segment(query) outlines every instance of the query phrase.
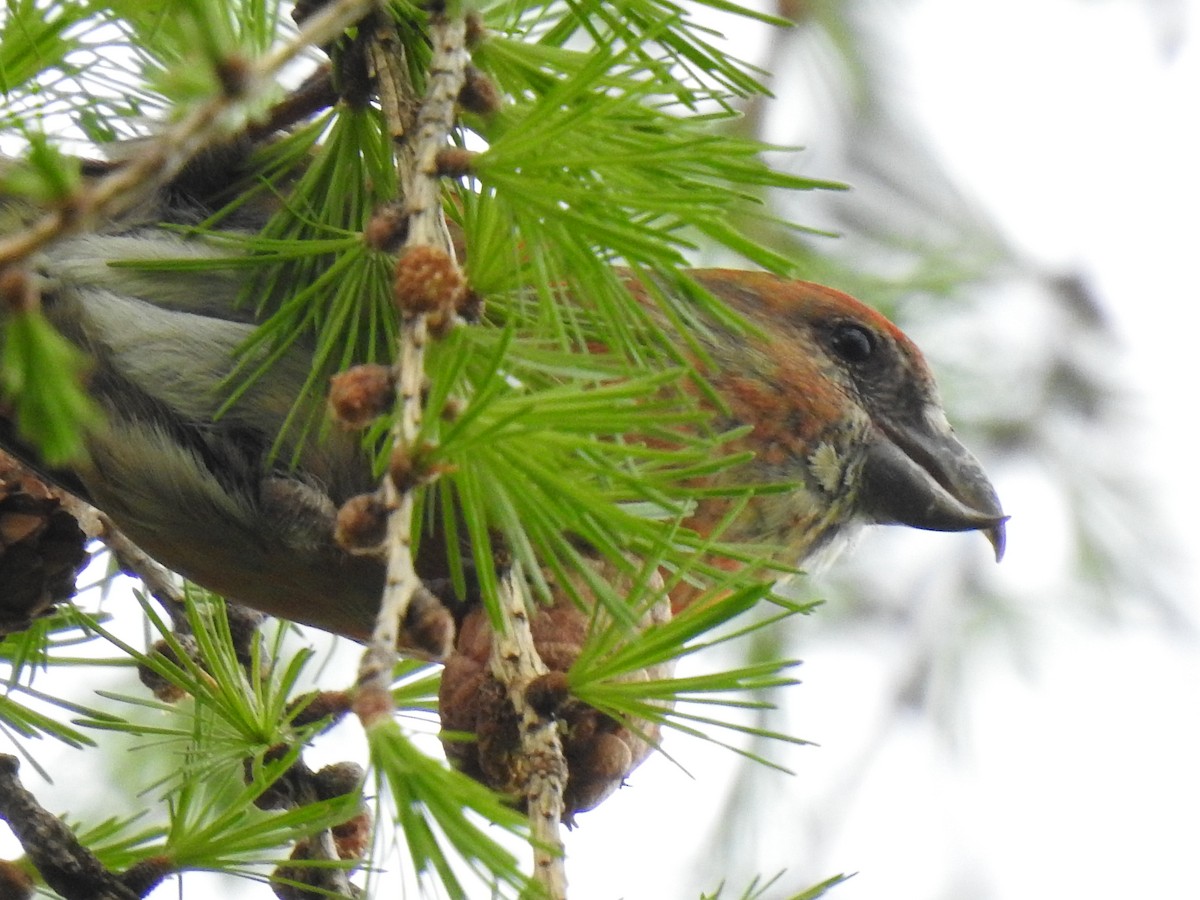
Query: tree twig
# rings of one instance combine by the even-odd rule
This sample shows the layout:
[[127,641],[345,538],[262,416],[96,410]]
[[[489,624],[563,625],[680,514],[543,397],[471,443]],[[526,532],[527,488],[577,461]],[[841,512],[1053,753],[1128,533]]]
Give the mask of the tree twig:
[[325,45],[372,11],[376,4],[371,0],[331,0],[307,20],[294,39],[256,59],[238,62],[236,79],[228,78],[225,92],[197,106],[177,123],[140,145],[138,152],[108,175],[81,186],[54,210],[19,232],[0,239],[0,267],[27,258],[38,249],[63,234],[92,227],[96,222],[121,216],[174,177],[187,162],[227,132],[227,113],[247,96],[260,96],[253,86],[272,77],[308,47]]
[[566,900],[567,885],[561,829],[568,769],[556,721],[551,717],[543,716],[527,701],[526,690],[533,681],[549,671],[536,649],[529,619],[530,598],[520,564],[514,563],[500,581],[501,600],[500,609],[505,628],[493,637],[490,667],[495,678],[505,686],[518,719],[520,750],[524,763],[525,796],[530,823],[535,865],[534,877],[552,900]]
[[413,598],[421,586],[413,561],[411,528],[415,487],[419,482],[397,471],[405,466],[410,474],[417,454],[423,412],[424,360],[429,334],[429,309],[405,304],[399,284],[404,258],[416,248],[432,248],[456,271],[452,247],[442,213],[440,186],[436,158],[455,124],[455,100],[462,87],[467,60],[464,20],[434,13],[431,18],[432,57],[425,95],[412,121],[412,87],[402,60],[396,56],[397,39],[390,23],[383,25],[369,52],[391,136],[397,145],[398,167],[407,216],[407,241],[398,266],[397,298],[404,316],[398,339],[398,362],[394,373],[398,408],[392,432],[393,466],[381,489],[389,513],[387,535],[387,572],[384,593],[371,643],[360,668],[358,711],[366,726],[391,710],[390,697],[386,697],[400,631]]
[[28,856],[48,886],[68,900],[137,900],[150,892],[173,867],[164,857],[152,857],[118,875],[108,870],[76,837],[70,828],[62,819],[43,808],[18,778],[19,760],[11,755],[0,755],[0,817],[7,822]]
[[60,490],[58,494],[62,507],[73,515],[86,535],[105,544],[114,555],[122,570],[135,575],[166,610],[176,631],[184,632],[188,631],[183,592],[176,577],[171,572],[148,555],[122,532],[104,513],[70,493]]

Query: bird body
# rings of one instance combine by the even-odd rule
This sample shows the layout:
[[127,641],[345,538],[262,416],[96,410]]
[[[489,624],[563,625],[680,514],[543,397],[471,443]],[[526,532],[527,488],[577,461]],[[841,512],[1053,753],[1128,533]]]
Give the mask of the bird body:
[[48,249],[37,262],[45,316],[85,353],[91,365],[86,386],[106,414],[105,424],[88,435],[88,458],[71,471],[50,476],[103,511],[139,546],[163,564],[205,588],[273,615],[361,638],[369,634],[384,582],[380,563],[346,553],[333,542],[333,523],[337,508],[351,496],[374,488],[371,462],[356,435],[332,429],[319,440],[275,444],[309,374],[311,349],[296,345],[273,363],[271,379],[257,379],[235,403],[227,404],[228,379],[254,326],[237,301],[242,282],[237,273],[221,269],[150,274],[145,269],[111,265],[114,261],[199,258],[228,252],[202,241],[182,239],[165,231],[140,229],[126,234],[73,236]]
[[[333,431],[322,439],[276,446],[281,427],[308,378],[311,349],[295,345],[230,406],[222,389],[254,324],[235,304],[243,277],[234,269],[166,272],[111,265],[114,260],[217,255],[228,251],[158,230],[134,228],[124,234],[72,236],[49,248],[37,262],[43,307],[49,319],[92,360],[88,389],[107,413],[108,423],[88,436],[89,460],[55,478],[99,507],[153,557],[204,587],[271,614],[363,639],[369,632],[384,580],[380,562],[346,553],[333,542],[333,516],[344,501],[373,487],[371,461],[355,435]],[[983,530],[1001,554],[1005,517],[980,465],[953,436],[938,400],[933,379],[918,349],[886,318],[844,294],[816,284],[732,270],[696,270],[693,278],[747,319],[758,334],[739,334],[714,326],[700,336],[713,363],[707,377],[721,401],[720,426],[751,426],[733,449],[751,450],[755,457],[728,476],[745,483],[796,482],[797,490],[754,496],[722,539],[770,546],[789,565],[811,557],[860,522],[896,523],[935,530]],[[728,511],[727,500],[702,500],[689,525],[704,534]],[[634,294],[649,304],[644,287],[631,282]],[[10,422],[0,437],[13,446]]]

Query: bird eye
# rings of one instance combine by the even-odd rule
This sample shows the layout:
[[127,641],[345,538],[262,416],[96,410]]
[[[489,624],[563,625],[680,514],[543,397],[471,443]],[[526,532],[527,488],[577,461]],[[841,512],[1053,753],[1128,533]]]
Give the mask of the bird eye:
[[864,363],[874,354],[876,347],[876,338],[868,329],[856,324],[843,324],[838,326],[833,330],[831,338],[831,346],[834,352],[843,360],[849,363],[858,364]]

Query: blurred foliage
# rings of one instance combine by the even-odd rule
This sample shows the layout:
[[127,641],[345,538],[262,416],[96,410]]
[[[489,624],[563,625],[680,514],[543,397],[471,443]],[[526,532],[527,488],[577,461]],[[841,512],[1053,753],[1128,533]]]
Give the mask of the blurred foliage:
[[[771,10],[798,26],[769,33],[762,63],[778,96],[748,99],[738,134],[814,148],[800,160],[806,174],[835,173],[851,190],[804,198],[805,219],[839,237],[825,242],[751,225],[752,233],[799,264],[806,276],[842,287],[883,310],[918,340],[938,376],[948,416],[993,477],[1003,501],[1005,482],[1021,487],[1020,500],[1039,499],[1038,507],[1011,508],[1010,544],[1041,540],[1048,545],[1047,573],[1034,585],[1005,577],[977,541],[939,538],[895,529],[875,529],[860,552],[843,554],[831,570],[791,586],[799,598],[823,597],[820,614],[759,635],[751,659],[770,659],[783,648],[804,655],[806,646],[860,644],[885,648],[887,679],[878,720],[866,740],[795,828],[797,846],[812,853],[796,884],[821,874],[821,849],[832,843],[877,754],[902,722],[920,721],[956,749],[971,717],[971,688],[998,656],[1027,674],[1037,668],[1041,622],[1057,614],[1115,623],[1151,618],[1176,635],[1194,630],[1181,594],[1179,549],[1163,526],[1151,472],[1137,467],[1140,418],[1120,367],[1121,341],[1083,271],[1048,271],[1013,247],[999,225],[941,165],[903,93],[897,25],[911,4],[905,0],[778,0]],[[726,849],[713,869],[748,875],[765,862],[752,849],[779,835],[766,806],[777,802],[770,773],[743,766],[710,846]],[[1164,54],[1178,38],[1179,0],[1143,3],[1163,38]],[[794,198],[767,193],[782,220],[797,212]],[[762,715],[761,727],[797,716],[791,708]]]

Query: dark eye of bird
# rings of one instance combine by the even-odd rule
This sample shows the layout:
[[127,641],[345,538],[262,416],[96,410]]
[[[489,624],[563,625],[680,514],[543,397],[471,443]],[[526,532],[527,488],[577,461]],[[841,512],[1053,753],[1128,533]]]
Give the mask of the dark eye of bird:
[[854,364],[861,364],[870,359],[876,350],[876,340],[874,334],[862,326],[855,324],[841,324],[834,329],[831,336],[831,348],[843,361]]

